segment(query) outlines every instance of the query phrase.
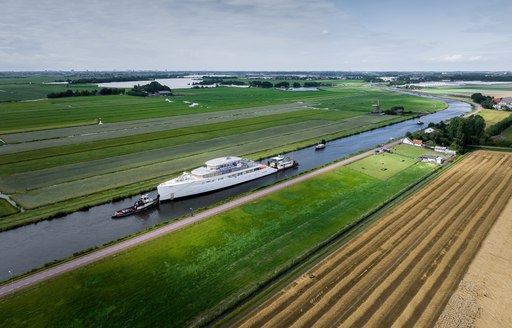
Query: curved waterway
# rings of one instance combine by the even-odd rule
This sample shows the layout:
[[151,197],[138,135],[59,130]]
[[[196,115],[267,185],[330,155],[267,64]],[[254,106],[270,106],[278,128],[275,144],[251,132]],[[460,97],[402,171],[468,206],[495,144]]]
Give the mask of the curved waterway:
[[[66,258],[79,251],[106,243],[151,227],[159,223],[188,214],[193,210],[199,209],[259,187],[264,186],[364,150],[375,147],[392,139],[404,136],[406,132],[426,127],[431,122],[437,123],[458,116],[471,110],[471,106],[463,102],[435,97],[429,97],[447,102],[449,107],[442,111],[419,118],[426,124],[420,127],[416,123],[417,119],[410,120],[329,142],[324,150],[316,151],[311,147],[285,154],[300,162],[299,168],[286,170],[257,180],[216,192],[193,198],[161,203],[159,208],[120,219],[110,219],[111,215],[115,210],[131,206],[139,196],[93,207],[88,210],[75,212],[64,217],[40,222],[0,233],[0,281],[10,278],[9,270],[15,275],[19,275],[57,259]],[[149,194],[156,197],[156,190]]]

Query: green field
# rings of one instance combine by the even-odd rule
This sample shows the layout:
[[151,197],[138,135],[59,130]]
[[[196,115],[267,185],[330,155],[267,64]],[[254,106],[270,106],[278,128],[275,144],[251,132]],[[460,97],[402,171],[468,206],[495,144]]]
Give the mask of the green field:
[[[132,326],[156,326],[181,327],[193,321],[209,318],[256,289],[259,285],[307,254],[332,235],[342,231],[346,225],[379,206],[404,189],[432,172],[436,166],[424,163],[414,162],[410,158],[395,154],[376,155],[292,186],[119,254],[71,272],[0,300],[1,326],[67,326],[80,327],[103,326],[121,327]],[[383,160],[388,170],[379,170]]]
[[[251,88],[213,88],[176,90],[176,96],[170,98],[162,97],[102,96],[63,98],[30,102],[0,103],[0,137],[7,143],[0,148],[0,191],[8,194],[28,211],[0,219],[0,230],[83,208],[152,189],[159,183],[185,170],[199,166],[208,159],[229,155],[245,156],[256,159],[314,144],[321,138],[332,139],[397,122],[408,117],[388,115],[376,116],[368,114],[378,100],[384,110],[398,104],[415,113],[424,113],[445,108],[447,104],[438,101],[363,87],[361,82],[346,82],[335,87],[313,92],[289,92],[271,89]],[[100,117],[104,125],[96,125]]]
[[420,90],[423,92],[432,94],[443,95],[452,95],[468,97],[475,93],[481,93],[485,95],[491,95],[500,96],[507,95],[512,96],[512,83],[505,83],[501,84],[495,84],[491,85],[487,84],[466,85],[457,87],[446,87],[424,88]]
[[486,127],[493,125],[509,116],[511,112],[504,111],[485,109],[478,114],[483,117],[486,123]]
[[413,146],[407,144],[403,144],[403,143],[398,145],[391,148],[391,150],[401,155],[406,156],[413,158],[417,158],[422,155],[433,155],[442,157],[446,157],[443,153],[437,152],[434,151],[426,148]]
[[11,215],[18,212],[18,209],[10,204],[7,200],[0,198],[0,217]]
[[93,90],[99,88],[95,85],[75,84],[69,87],[67,85],[57,84],[46,84],[53,82],[56,78],[32,76],[34,77],[14,78],[0,78],[0,103],[4,102],[23,101],[29,101],[39,99],[45,99],[49,93],[58,92],[63,92],[68,89],[77,90]]
[[512,127],[507,128],[505,131],[503,131],[501,135],[507,140],[507,141],[512,142]]

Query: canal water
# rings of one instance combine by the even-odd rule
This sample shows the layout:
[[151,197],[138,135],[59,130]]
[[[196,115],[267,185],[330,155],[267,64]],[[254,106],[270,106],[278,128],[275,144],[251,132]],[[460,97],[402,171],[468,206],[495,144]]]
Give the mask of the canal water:
[[[324,150],[316,151],[311,147],[285,154],[300,162],[299,168],[282,171],[272,175],[240,185],[194,198],[164,202],[157,208],[120,219],[111,219],[111,214],[116,210],[133,205],[138,196],[93,207],[84,211],[79,211],[62,217],[25,226],[0,233],[0,282],[10,278],[9,270],[15,275],[19,275],[57,259],[69,257],[74,253],[92,247],[97,246],[140,231],[171,219],[186,215],[196,210],[262,186],[268,185],[289,177],[376,146],[402,136],[409,132],[424,128],[431,122],[437,123],[458,116],[471,110],[470,104],[452,100],[430,97],[448,102],[449,107],[442,111],[419,118],[426,124],[420,127],[416,123],[417,119],[407,121],[354,135],[329,142]],[[156,197],[156,189],[149,194]]]

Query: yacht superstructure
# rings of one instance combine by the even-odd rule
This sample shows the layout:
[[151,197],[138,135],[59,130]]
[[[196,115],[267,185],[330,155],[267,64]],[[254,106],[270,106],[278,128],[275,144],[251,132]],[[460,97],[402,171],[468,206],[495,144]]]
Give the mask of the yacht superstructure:
[[224,188],[259,178],[276,172],[277,170],[266,165],[260,164],[248,159],[233,156],[217,158],[207,161],[203,167],[196,168],[190,172],[184,172],[178,177],[159,184],[157,188],[160,196],[160,200],[168,200],[200,194]]

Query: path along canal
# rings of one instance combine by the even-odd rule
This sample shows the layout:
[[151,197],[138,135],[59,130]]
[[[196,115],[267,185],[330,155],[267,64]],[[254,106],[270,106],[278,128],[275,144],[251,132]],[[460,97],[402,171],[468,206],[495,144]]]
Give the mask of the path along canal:
[[[284,179],[387,142],[391,139],[399,138],[409,131],[415,131],[426,126],[431,122],[437,123],[458,116],[471,110],[471,106],[466,103],[449,99],[430,97],[448,102],[448,109],[419,118],[426,124],[419,127],[416,123],[417,119],[410,120],[343,138],[329,142],[324,150],[316,151],[311,147],[285,154],[300,162],[299,168],[284,171],[240,185],[216,192],[193,198],[164,202],[157,208],[121,219],[111,219],[111,215],[115,210],[131,206],[139,196],[93,207],[84,211],[78,211],[60,218],[40,222],[0,233],[0,282],[10,278],[9,270],[14,275],[19,275],[57,259],[66,258],[79,251],[106,243],[146,229],[163,222],[188,214],[198,209],[203,208],[259,187],[271,184]],[[156,190],[150,193],[156,197]]]

